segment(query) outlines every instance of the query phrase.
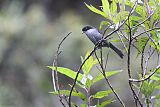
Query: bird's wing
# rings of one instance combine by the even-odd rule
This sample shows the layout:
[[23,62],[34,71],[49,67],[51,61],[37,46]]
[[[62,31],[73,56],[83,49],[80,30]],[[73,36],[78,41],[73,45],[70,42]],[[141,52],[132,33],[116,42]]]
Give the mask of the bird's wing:
[[100,33],[96,33],[94,37],[95,38],[97,42],[103,38],[101,37],[103,37],[101,33],[99,32]]

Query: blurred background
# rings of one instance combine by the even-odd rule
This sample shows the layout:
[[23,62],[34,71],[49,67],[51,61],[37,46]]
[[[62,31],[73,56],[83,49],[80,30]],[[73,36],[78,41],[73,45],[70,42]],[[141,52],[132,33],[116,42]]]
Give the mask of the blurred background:
[[[47,92],[53,91],[51,72],[52,71],[45,66],[52,65],[53,60],[58,44],[62,38],[70,32],[73,33],[67,38],[62,46],[61,50],[63,50],[59,58],[58,66],[61,66],[76,70],[80,63],[80,56],[84,56],[88,49],[89,48],[93,49],[93,44],[88,40],[81,30],[84,25],[90,25],[98,27],[100,22],[104,19],[88,10],[84,4],[84,2],[97,6],[101,5],[99,0],[43,0],[0,0],[0,107],[61,107],[58,97],[50,94]],[[124,72],[110,78],[111,84],[112,82],[114,88],[116,88],[122,99],[131,107],[133,101],[132,97],[128,88],[127,78],[127,74],[125,71],[126,64],[125,61],[125,57],[122,61],[114,52],[109,49],[105,49],[106,52],[110,52],[109,57],[110,60],[108,64],[108,70],[124,69]],[[109,87],[105,84],[105,80],[94,85],[91,93],[95,93],[99,90],[105,90]],[[72,84],[72,80],[63,75],[60,74],[60,83],[64,86],[63,88],[67,89],[71,87],[67,84]],[[95,69],[92,74],[95,75],[99,73],[99,71]],[[111,106],[116,107],[119,102],[111,104]],[[122,49],[122,44],[115,44],[120,48]]]

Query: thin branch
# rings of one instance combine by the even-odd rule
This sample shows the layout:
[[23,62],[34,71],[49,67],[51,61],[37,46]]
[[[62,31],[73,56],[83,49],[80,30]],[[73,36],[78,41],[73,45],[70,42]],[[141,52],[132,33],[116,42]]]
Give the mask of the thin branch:
[[118,32],[116,32],[118,36],[121,41],[122,45],[123,43],[123,47],[124,47],[126,52],[127,52],[127,48],[126,45],[125,45],[123,40],[122,39],[120,32],[116,31]]
[[[119,30],[120,35],[122,35],[129,43],[129,39],[120,31]],[[134,48],[139,52],[141,51],[133,44],[135,43],[131,43]]]
[[145,23],[143,22],[145,22],[150,19],[154,12],[151,12],[153,13],[149,16],[143,21],[136,25],[131,28],[132,31],[134,28],[136,28],[141,25]]
[[133,37],[132,39],[135,39],[145,33],[148,32],[155,30],[156,30],[160,29],[160,27],[154,27],[156,28],[152,28],[143,32],[142,32],[139,34]]
[[104,31],[103,36],[103,38],[106,32],[113,24],[109,25]]
[[[60,99],[61,104],[65,107],[66,107],[62,100],[63,99],[60,94],[59,89],[59,84],[58,80],[57,67],[58,58],[59,54],[63,51],[60,51],[60,48],[65,39],[71,34],[71,32],[67,34],[61,41],[58,46],[55,57],[53,63],[54,68],[55,66],[55,70],[52,70],[52,82],[54,87],[54,91],[57,91],[58,89],[58,95]],[[66,101],[68,100],[66,99],[65,99]]]
[[[131,40],[132,36],[132,31],[130,25],[130,20],[129,22],[130,18],[130,14],[128,17],[128,25],[129,23],[128,28],[130,32],[129,33],[129,42],[128,55],[127,65],[128,67],[127,66],[128,70],[128,77],[131,78],[132,78],[131,74],[130,63],[130,54],[131,50],[132,38]],[[138,101],[141,107],[143,107],[143,106],[135,91],[133,87],[133,85],[129,80],[129,85],[131,90],[133,94],[133,97],[135,101],[137,107],[137,101]],[[136,0],[136,4],[137,6],[137,2],[139,1]],[[135,8],[136,10],[136,7]]]
[[106,69],[108,60],[109,54],[109,53],[108,51],[106,60],[105,64],[104,69]]
[[160,67],[160,65],[158,65],[154,71],[147,77],[143,79],[139,80],[135,79],[131,79],[130,77],[129,81],[134,82],[140,82],[150,79],[157,71]]
[[[145,73],[146,69],[145,71],[143,67],[144,57],[144,51],[147,44],[149,40],[149,39],[148,37],[147,41],[146,41],[142,51],[141,60],[141,65],[142,75],[142,79],[145,75]],[[145,68],[146,68],[146,67],[145,66]]]

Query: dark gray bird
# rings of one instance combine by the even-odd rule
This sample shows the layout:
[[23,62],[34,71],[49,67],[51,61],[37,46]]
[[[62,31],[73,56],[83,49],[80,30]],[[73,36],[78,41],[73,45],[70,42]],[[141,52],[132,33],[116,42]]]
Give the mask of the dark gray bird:
[[[96,45],[99,41],[103,39],[103,35],[99,32],[97,28],[90,26],[85,26],[84,28],[83,26],[82,32],[83,30],[83,34],[84,32],[90,40]],[[124,55],[123,54],[121,50],[116,47],[111,43],[104,40],[100,46],[101,47],[107,47],[113,49],[122,59]]]

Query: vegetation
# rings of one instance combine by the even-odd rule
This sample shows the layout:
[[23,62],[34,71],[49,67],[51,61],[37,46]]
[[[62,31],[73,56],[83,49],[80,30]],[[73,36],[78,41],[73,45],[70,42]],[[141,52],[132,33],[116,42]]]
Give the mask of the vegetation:
[[[160,95],[160,69],[159,54],[160,48],[159,41],[160,29],[159,25],[160,19],[160,0],[153,0],[147,1],[135,0],[129,1],[131,0],[122,1],[124,0],[115,0],[109,1],[105,0],[101,0],[102,5],[100,10],[91,5],[85,3],[89,10],[90,10],[106,19],[100,23],[99,29],[105,28],[104,35],[104,39],[106,40],[115,34],[120,38],[117,40],[113,40],[114,42],[118,42],[122,44],[125,52],[126,52],[126,59],[122,59],[127,63],[126,69],[127,68],[128,80],[127,80],[129,85],[127,88],[131,89],[131,93],[127,96],[132,96],[134,100],[134,105],[138,107],[139,106],[143,107],[146,106],[148,107],[160,105],[159,103]],[[117,89],[113,87],[109,80],[109,77],[121,72],[123,70],[116,70],[108,71],[106,66],[109,61],[107,56],[103,54],[103,49],[100,49],[100,54],[97,54],[97,47],[102,41],[99,42],[92,50],[87,52],[85,58],[80,57],[82,62],[76,71],[64,67],[60,67],[57,65],[58,57],[61,52],[59,50],[61,46],[63,41],[71,34],[69,33],[61,42],[58,47],[57,54],[53,64],[53,66],[47,66],[52,69],[53,77],[53,83],[55,90],[49,93],[58,95],[63,106],[78,106],[84,107],[88,106],[104,107],[110,103],[119,102],[119,106],[125,106],[124,102],[118,94]],[[59,86],[58,76],[57,71],[73,79],[75,81],[71,85],[71,90],[60,89]],[[110,89],[106,90],[100,90],[94,94],[91,94],[91,86],[103,79],[104,79]],[[76,104],[72,99],[73,96],[79,97],[83,102],[79,105]],[[95,69],[100,73],[95,77],[91,76],[92,67],[95,66],[97,67]],[[101,102],[97,101],[94,105],[90,104],[93,99],[102,99],[106,96],[108,99]],[[154,66],[151,66],[152,58],[154,55],[156,58]],[[134,54],[131,53],[133,48],[136,52],[136,60],[133,59]],[[139,69],[137,72],[137,66],[133,66],[132,63],[138,61],[135,63],[139,63]],[[109,94],[112,94],[116,97],[112,98],[109,98]],[[75,87],[76,84],[79,87]],[[79,72],[82,70],[82,73]],[[80,90],[83,89],[84,91]]]

